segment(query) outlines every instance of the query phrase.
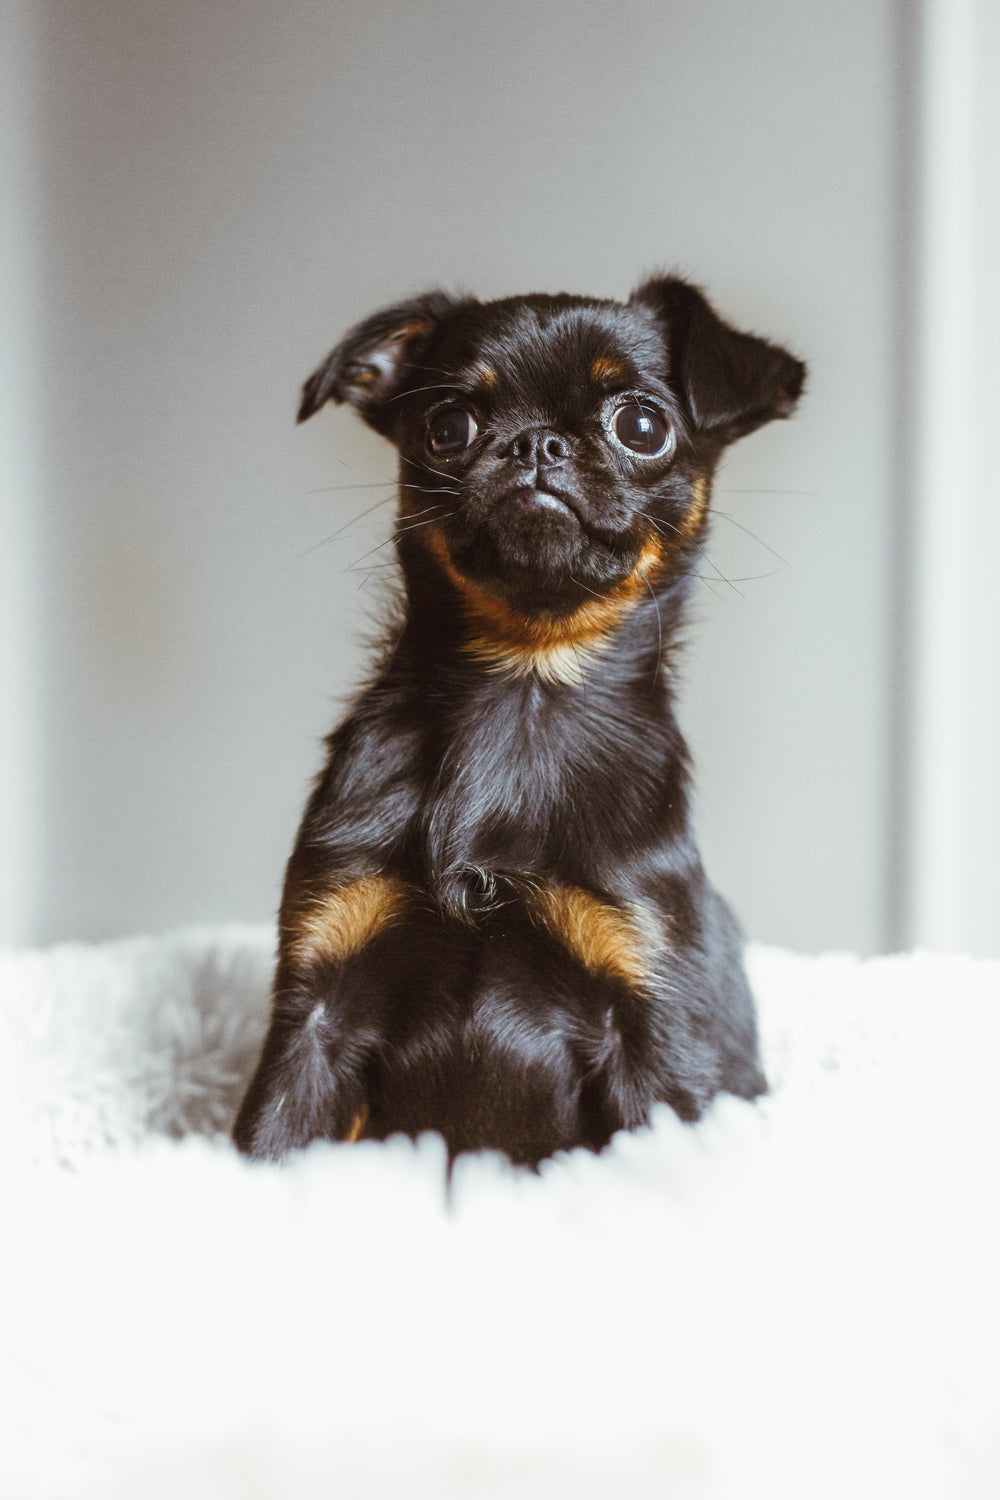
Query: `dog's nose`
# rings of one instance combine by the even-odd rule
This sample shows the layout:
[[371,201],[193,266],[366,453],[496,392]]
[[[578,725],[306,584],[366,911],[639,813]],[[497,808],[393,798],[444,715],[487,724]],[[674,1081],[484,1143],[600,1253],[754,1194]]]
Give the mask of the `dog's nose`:
[[549,428],[537,427],[522,432],[509,444],[506,455],[533,469],[558,466],[570,456],[570,445],[559,433]]

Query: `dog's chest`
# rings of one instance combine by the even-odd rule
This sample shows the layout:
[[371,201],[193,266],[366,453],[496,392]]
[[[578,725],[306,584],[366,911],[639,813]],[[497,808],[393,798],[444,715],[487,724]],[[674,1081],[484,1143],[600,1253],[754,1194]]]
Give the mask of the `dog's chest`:
[[556,869],[568,862],[576,869],[586,866],[590,852],[607,844],[608,825],[614,825],[621,813],[622,745],[638,737],[633,725],[612,700],[591,701],[582,690],[554,691],[536,683],[515,683],[493,695],[454,723],[439,755],[438,769],[421,809],[421,830],[432,877],[446,886],[464,870],[527,873]]

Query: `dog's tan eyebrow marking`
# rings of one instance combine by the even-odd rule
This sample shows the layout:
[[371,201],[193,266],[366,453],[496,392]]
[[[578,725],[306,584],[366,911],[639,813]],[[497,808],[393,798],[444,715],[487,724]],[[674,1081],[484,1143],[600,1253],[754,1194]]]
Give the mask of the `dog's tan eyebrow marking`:
[[484,363],[480,363],[476,368],[475,373],[480,384],[489,390],[494,389],[498,383],[495,369],[490,364]]
[[533,890],[528,899],[530,913],[591,972],[604,973],[635,986],[643,985],[649,974],[647,934],[643,931],[645,914],[634,908],[627,908],[610,903],[581,888],[568,885],[546,885]]
[[376,934],[403,912],[412,894],[409,885],[394,877],[371,875],[308,899],[292,918],[289,956],[300,965],[341,962],[361,951]]
[[612,380],[619,380],[624,376],[625,368],[623,361],[606,356],[598,356],[592,363],[590,374],[593,381],[597,383],[602,383]]
[[429,327],[427,322],[421,319],[415,319],[397,328],[389,335],[388,342],[396,344],[403,343],[412,338],[427,332]]

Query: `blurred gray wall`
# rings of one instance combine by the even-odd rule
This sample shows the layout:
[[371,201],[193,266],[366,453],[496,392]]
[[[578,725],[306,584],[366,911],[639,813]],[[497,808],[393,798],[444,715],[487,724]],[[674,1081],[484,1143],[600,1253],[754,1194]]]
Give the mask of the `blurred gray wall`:
[[802,412],[732,449],[715,491],[718,517],[687,656],[684,720],[695,749],[705,861],[754,937],[801,947],[878,949],[891,940],[894,621],[894,372],[897,355],[900,46],[889,1],[527,0],[290,1],[52,0],[6,12],[20,91],[5,156],[18,183],[30,161],[34,187],[14,199],[22,268],[19,390],[34,392],[20,452],[24,570],[36,587],[6,608],[26,646],[23,733],[8,736],[9,811],[33,809],[8,836],[19,901],[8,908],[8,935],[24,940],[98,937],[183,923],[269,918],[320,741],[365,668],[361,640],[378,611],[378,586],[363,567],[386,559],[390,504],[323,541],[391,491],[392,451],[342,411],[294,429],[297,387],[349,323],[393,298],[437,284],[490,296],[535,289],[622,295],[652,268],[679,268],[705,285],[727,318],[787,343],[811,364]]
[[0,345],[0,941],[26,941],[39,932],[43,797],[40,770],[42,747],[42,665],[40,645],[40,573],[41,497],[39,481],[38,359],[39,317],[37,264],[39,244],[38,92],[36,38],[30,0],[7,0],[0,32],[0,329],[4,330]]

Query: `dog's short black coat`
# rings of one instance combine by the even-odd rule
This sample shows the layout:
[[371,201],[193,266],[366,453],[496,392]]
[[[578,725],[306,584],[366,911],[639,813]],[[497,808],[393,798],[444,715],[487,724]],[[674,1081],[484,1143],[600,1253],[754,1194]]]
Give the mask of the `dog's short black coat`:
[[487,1147],[532,1166],[564,1147],[602,1148],[616,1130],[643,1125],[658,1101],[694,1121],[720,1089],[749,1098],[763,1091],[753,1007],[732,916],[707,882],[691,832],[688,757],[672,711],[672,656],[706,531],[712,473],[726,444],[795,407],[805,367],[778,346],[728,327],[697,288],[673,276],[644,283],[626,304],[558,294],[482,303],[434,292],[379,312],[348,334],[304,387],[300,421],[330,401],[347,402],[400,450],[400,502],[396,539],[406,610],[372,682],[329,742],[329,759],[310,800],[286,873],[271,1031],[234,1129],[240,1149],[270,1159],[312,1141],[440,1132],[451,1156]]

